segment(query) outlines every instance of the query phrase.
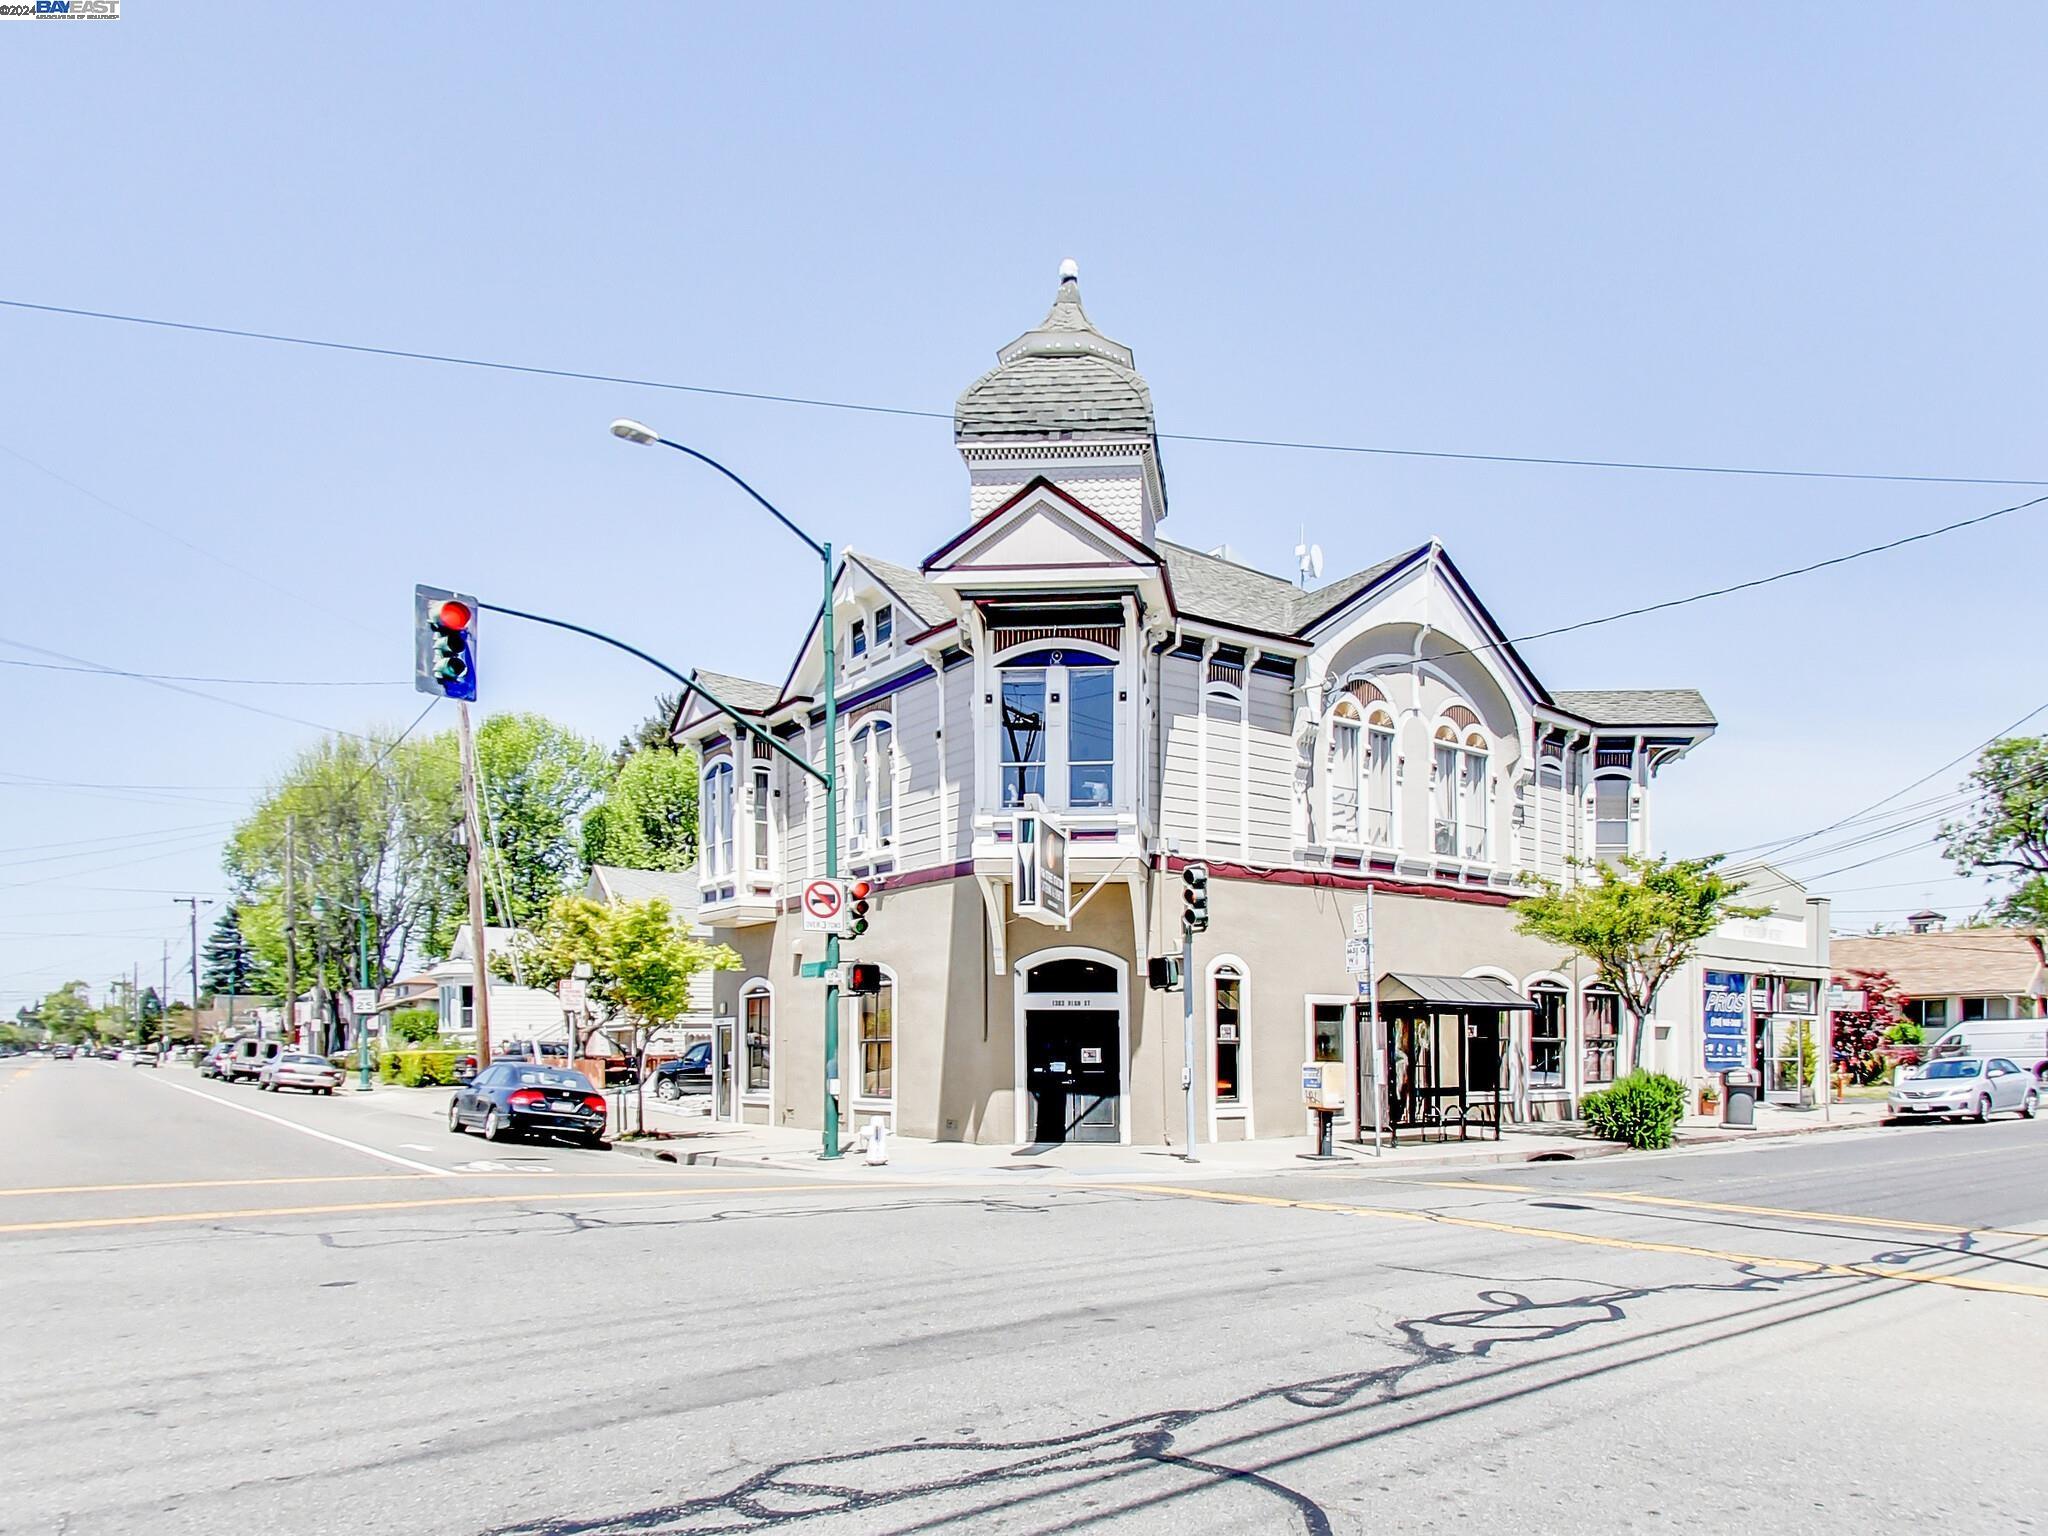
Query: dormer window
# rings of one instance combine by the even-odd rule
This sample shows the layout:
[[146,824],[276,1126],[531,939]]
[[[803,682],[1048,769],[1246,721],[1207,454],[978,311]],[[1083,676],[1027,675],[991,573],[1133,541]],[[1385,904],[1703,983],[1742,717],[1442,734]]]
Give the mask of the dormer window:
[[864,658],[867,652],[868,644],[865,620],[854,619],[850,629],[850,655],[856,660]]
[[889,605],[883,605],[875,613],[873,621],[873,643],[878,653],[888,649],[893,637],[893,608]]

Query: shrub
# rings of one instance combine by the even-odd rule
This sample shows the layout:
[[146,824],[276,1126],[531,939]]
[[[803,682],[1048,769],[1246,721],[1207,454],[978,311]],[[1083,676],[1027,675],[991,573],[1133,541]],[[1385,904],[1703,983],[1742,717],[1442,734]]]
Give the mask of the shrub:
[[379,1062],[379,1077],[384,1082],[410,1087],[452,1086],[455,1081],[455,1063],[465,1052],[452,1049],[401,1049],[384,1051]]
[[438,1012],[430,1008],[408,1008],[395,1011],[391,1017],[390,1032],[393,1038],[416,1045],[428,1043],[437,1038],[440,1026]]
[[1641,1151],[1669,1147],[1676,1124],[1685,1111],[1688,1095],[1685,1085],[1669,1076],[1638,1070],[1618,1079],[1610,1088],[1585,1095],[1581,1102],[1581,1115],[1596,1136],[1625,1143]]

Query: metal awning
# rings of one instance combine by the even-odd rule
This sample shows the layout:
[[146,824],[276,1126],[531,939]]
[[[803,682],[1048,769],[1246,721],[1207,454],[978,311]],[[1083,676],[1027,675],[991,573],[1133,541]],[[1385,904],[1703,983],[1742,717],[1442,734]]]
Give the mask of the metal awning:
[[1458,977],[1389,972],[1381,977],[1376,987],[1380,1004],[1416,1004],[1448,1010],[1509,1010],[1535,1012],[1535,1005],[1498,979],[1487,977]]

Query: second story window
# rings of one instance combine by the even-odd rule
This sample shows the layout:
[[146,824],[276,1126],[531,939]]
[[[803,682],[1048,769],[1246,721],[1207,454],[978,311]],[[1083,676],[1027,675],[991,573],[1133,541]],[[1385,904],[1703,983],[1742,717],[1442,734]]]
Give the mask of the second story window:
[[1606,776],[1595,779],[1593,786],[1595,828],[1595,858],[1601,861],[1612,861],[1629,851],[1629,806],[1631,787],[1629,779],[1618,776]]
[[1068,668],[1068,806],[1077,808],[1109,806],[1114,796],[1115,687],[1114,665]]
[[772,774],[769,765],[757,763],[752,769],[751,840],[750,854],[753,870],[765,873],[770,867],[770,830],[772,787]]
[[1011,669],[1002,673],[999,728],[1000,804],[1007,809],[1022,806],[1028,796],[1043,795],[1046,746],[1047,673],[1041,669]]
[[893,843],[893,799],[895,768],[892,723],[885,718],[860,723],[850,739],[848,770],[850,801],[850,831],[854,846],[876,851]]
[[857,660],[866,656],[868,645],[865,621],[857,619],[851,623],[849,644],[851,656]]
[[702,799],[703,857],[706,873],[715,878],[732,874],[735,867],[735,790],[733,765],[730,759],[722,758],[713,762],[704,774]]
[[873,621],[873,643],[878,652],[885,650],[889,647],[893,637],[893,608],[887,604],[876,610]]
[[1440,856],[1482,861],[1488,856],[1489,758],[1485,736],[1476,730],[1468,731],[1462,742],[1454,725],[1438,726],[1433,745],[1432,772],[1432,851]]

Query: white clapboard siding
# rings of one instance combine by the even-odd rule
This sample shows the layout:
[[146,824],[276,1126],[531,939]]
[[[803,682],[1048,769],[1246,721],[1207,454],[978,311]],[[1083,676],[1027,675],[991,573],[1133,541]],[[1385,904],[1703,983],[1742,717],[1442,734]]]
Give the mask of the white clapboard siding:
[[1184,849],[1193,850],[1197,833],[1197,680],[1199,663],[1195,658],[1168,656],[1161,659],[1161,705],[1162,769],[1160,811],[1160,832],[1163,839],[1180,841]]
[[1291,858],[1294,751],[1292,738],[1293,706],[1290,678],[1254,672],[1251,677],[1248,852],[1253,863],[1285,865]]
[[1562,771],[1547,767],[1540,770],[1533,790],[1537,834],[1536,867],[1545,875],[1554,878],[1560,877],[1564,869],[1565,845],[1565,800]]
[[950,863],[965,859],[972,842],[972,823],[975,810],[975,722],[977,715],[974,687],[974,669],[970,660],[952,665],[945,674],[945,732],[943,760],[944,786],[951,808],[949,841],[941,852],[941,861]]
[[925,868],[939,862],[944,839],[942,824],[942,762],[938,730],[937,681],[927,677],[897,693],[892,699],[897,757],[895,821],[898,869]]
[[1234,690],[1212,689],[1208,694],[1206,733],[1207,776],[1202,791],[1207,807],[1206,850],[1236,855],[1242,852],[1245,750],[1244,705]]

